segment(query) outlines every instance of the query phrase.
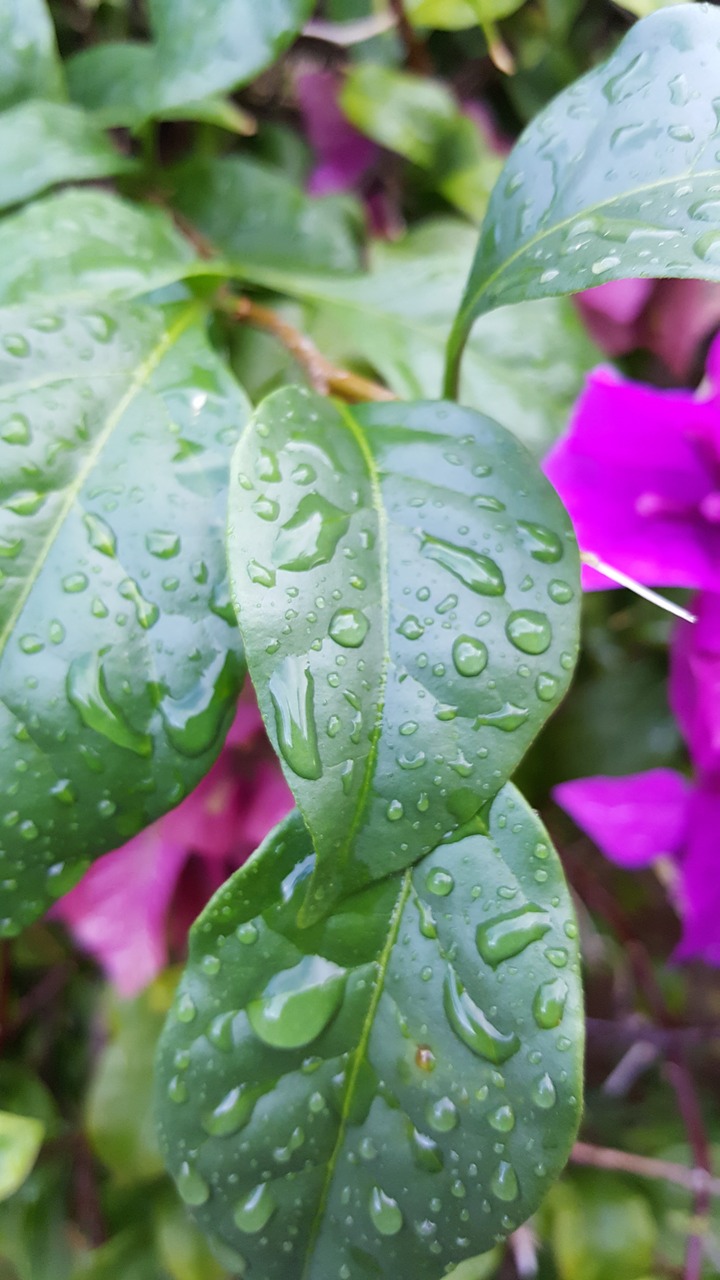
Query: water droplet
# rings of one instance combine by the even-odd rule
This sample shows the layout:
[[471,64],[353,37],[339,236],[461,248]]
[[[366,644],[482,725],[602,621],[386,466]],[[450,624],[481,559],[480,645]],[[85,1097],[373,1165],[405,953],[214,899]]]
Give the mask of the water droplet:
[[349,529],[349,518],[347,514],[318,494],[312,493],[303,497],[295,513],[278,531],[273,548],[273,562],[280,569],[297,572],[305,571],[330,562],[339,542]]
[[455,884],[454,878],[451,873],[443,868],[435,867],[428,872],[425,883],[428,891],[437,896],[445,897],[451,893]]
[[329,624],[329,636],[338,644],[346,648],[357,648],[361,646],[369,630],[369,622],[363,611],[353,608],[343,608],[336,611]]
[[422,637],[425,629],[423,625],[415,615],[408,615],[397,628],[397,632],[409,640],[413,641]]
[[514,1169],[507,1161],[501,1161],[492,1176],[490,1184],[493,1194],[500,1200],[504,1202],[512,1202],[517,1199],[519,1192],[518,1180]]
[[258,934],[257,926],[251,921],[247,921],[238,926],[235,932],[235,936],[241,944],[246,946],[254,944],[257,940]]
[[239,1085],[229,1091],[211,1112],[205,1115],[202,1122],[203,1129],[210,1135],[216,1137],[233,1135],[248,1124],[258,1097],[257,1091],[252,1091],[245,1085]]
[[435,1055],[430,1047],[426,1045],[419,1045],[416,1050],[415,1057],[415,1063],[418,1068],[426,1072],[430,1072],[435,1069],[436,1061]]
[[193,1000],[189,993],[185,992],[179,998],[177,1002],[175,1011],[178,1021],[186,1024],[191,1022],[195,1019],[197,1011]]
[[175,557],[181,550],[181,538],[175,533],[163,530],[153,530],[145,536],[145,544],[148,552],[157,558],[164,560]]
[[62,587],[65,592],[71,594],[79,593],[85,590],[88,585],[88,578],[82,573],[76,573],[65,577],[62,581]]
[[493,967],[521,953],[531,943],[540,939],[550,930],[551,924],[546,912],[541,908],[531,903],[515,910],[501,915],[478,927],[476,934],[477,947],[484,961]]
[[499,1107],[488,1115],[488,1122],[492,1128],[501,1133],[508,1133],[514,1128],[515,1122],[515,1116],[512,1107],[506,1104]]
[[4,502],[6,509],[20,516],[30,516],[35,514],[45,502],[47,495],[33,490],[19,490]]
[[563,557],[563,549],[562,544],[558,536],[544,526],[532,522],[518,521],[517,526],[519,537],[523,547],[536,561],[549,564],[558,562]]
[[466,677],[474,677],[478,675],[485,669],[488,659],[488,653],[486,645],[482,642],[466,635],[458,636],[453,644],[452,654],[455,667],[459,674]]
[[322,773],[314,711],[314,679],[309,669],[302,658],[290,655],[272,673],[269,684],[269,690],[274,709],[279,748],[287,764],[299,777],[309,780],[319,779]]
[[489,557],[475,551],[459,548],[452,544],[428,535],[422,535],[421,551],[423,555],[439,564],[476,593],[485,596],[499,596],[504,594],[505,582],[499,566]]
[[569,603],[574,597],[574,592],[571,586],[562,580],[558,579],[552,579],[548,586],[548,594],[554,602],[560,604]]
[[557,979],[543,983],[536,992],[533,1003],[533,1016],[538,1026],[543,1029],[552,1029],[558,1026],[562,1020],[569,988],[562,978]]
[[44,643],[37,635],[28,634],[20,638],[19,642],[19,646],[22,652],[26,654],[34,654],[40,652],[44,649]]
[[547,948],[544,953],[545,956],[553,966],[560,969],[566,967],[568,960],[568,951],[564,948]]
[[267,985],[261,999],[251,1001],[247,1008],[248,1019],[255,1034],[265,1043],[275,1048],[292,1049],[307,1045],[317,1038],[335,1015],[342,1002],[345,984],[345,971],[321,956],[306,956],[294,967],[276,974]]
[[216,1017],[211,1023],[207,1032],[208,1039],[213,1046],[223,1052],[229,1052],[233,1047],[233,1035],[232,1028],[235,1015],[231,1012],[226,1012]]
[[280,508],[278,502],[264,495],[260,495],[253,504],[253,509],[258,516],[265,521],[272,522],[277,518]]
[[400,820],[404,814],[404,809],[402,804],[399,800],[395,799],[387,805],[386,814],[388,820],[392,822]]
[[550,1075],[546,1073],[532,1085],[531,1097],[534,1104],[541,1109],[548,1110],[552,1108],[556,1102],[556,1090]]
[[95,550],[109,557],[114,557],[116,553],[116,540],[114,532],[102,518],[87,511],[82,518],[87,531],[90,544]]
[[188,1094],[186,1082],[180,1076],[176,1075],[171,1078],[168,1085],[167,1092],[169,1099],[176,1104],[183,1104],[187,1099]]
[[547,617],[541,612],[530,610],[520,610],[511,613],[507,620],[505,629],[508,637],[513,645],[524,654],[539,655],[547,651],[552,641],[552,631]]
[[495,711],[479,714],[473,724],[473,728],[486,727],[493,727],[505,732],[512,732],[523,724],[527,719],[529,712],[527,708],[522,708],[507,701],[502,707]]
[[396,1201],[377,1186],[373,1186],[370,1197],[369,1211],[371,1219],[376,1230],[383,1236],[394,1236],[400,1231],[403,1225],[403,1218],[402,1213]]
[[67,698],[78,712],[87,727],[102,735],[117,746],[129,750],[146,759],[152,755],[153,747],[151,736],[135,729],[126,719],[110,695],[104,669],[97,654],[89,653],[77,658],[71,663],[66,679]]
[[514,1033],[504,1034],[495,1027],[468,995],[453,968],[449,965],[444,985],[443,999],[445,1012],[453,1031],[474,1053],[498,1065],[506,1061],[518,1051],[521,1042]]
[[409,736],[415,733],[418,728],[417,722],[410,720],[412,721],[407,721],[400,725],[399,733],[404,736]]
[[216,975],[219,971],[221,966],[219,956],[208,954],[201,959],[200,966],[201,970],[210,976]]
[[20,334],[7,334],[3,339],[3,345],[8,354],[21,358],[29,356],[30,350],[30,346],[26,339]]
[[256,465],[256,471],[259,479],[271,483],[277,482],[281,479],[281,475],[278,465],[276,455],[267,450],[259,449]]
[[251,560],[247,566],[247,571],[250,581],[257,585],[268,588],[275,585],[276,577],[275,571],[262,565],[256,560]]
[[457,1126],[459,1118],[457,1108],[449,1097],[444,1096],[429,1104],[426,1115],[429,1125],[435,1132],[444,1133],[450,1132]]
[[412,1159],[417,1168],[425,1172],[440,1172],[444,1166],[444,1159],[442,1150],[434,1140],[420,1131],[414,1128],[410,1134],[410,1143]]
[[31,439],[31,430],[29,421],[24,415],[18,414],[13,414],[5,423],[0,434],[1,437],[6,443],[14,445],[24,445],[29,443]]
[[211,748],[216,742],[226,720],[228,702],[237,691],[240,672],[239,661],[234,649],[224,653],[221,649],[205,670],[195,675],[195,682],[183,697],[178,699],[165,698],[161,707],[166,736],[173,747],[187,757],[195,758]]
[[157,605],[145,599],[139,586],[132,578],[126,578],[119,585],[119,593],[125,599],[131,602],[134,606],[138,623],[143,629],[148,630],[156,623],[160,615],[160,611]]
[[271,1218],[277,1207],[271,1190],[267,1183],[262,1183],[257,1186],[241,1201],[236,1206],[233,1213],[233,1220],[238,1229],[247,1234],[256,1234],[264,1228]]
[[177,1178],[178,1190],[183,1201],[189,1206],[198,1207],[206,1203],[210,1193],[209,1186],[197,1171],[185,1160],[181,1165]]
[[550,702],[557,696],[559,685],[557,678],[551,674],[543,672],[539,674],[535,682],[535,688],[538,698],[542,701]]

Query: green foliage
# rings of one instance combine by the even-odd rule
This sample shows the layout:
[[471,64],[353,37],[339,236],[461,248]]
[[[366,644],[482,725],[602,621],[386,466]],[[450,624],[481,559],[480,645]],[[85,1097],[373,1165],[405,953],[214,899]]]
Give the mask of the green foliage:
[[560,1280],[576,1280],[580,1275],[585,1280],[642,1280],[650,1273],[657,1237],[657,1227],[647,1198],[626,1180],[601,1175],[593,1171],[581,1171],[552,1190],[548,1205],[553,1243]]
[[63,73],[56,46],[54,28],[44,0],[4,0],[0,13],[0,111],[4,110],[29,98],[39,98],[61,102],[66,96]]
[[533,120],[512,153],[491,199],[466,292],[449,345],[448,388],[452,390],[462,349],[474,319],[485,311],[513,302],[573,292],[611,280],[662,275],[720,280],[720,208],[715,191],[720,178],[717,113],[714,109],[720,17],[713,7],[685,5],[658,12],[631,29],[611,58],[563,93]]
[[158,1069],[158,1104],[163,1148],[184,1199],[208,1234],[269,1280],[291,1273],[318,1280],[342,1268],[355,1277],[397,1275],[400,1267],[429,1280],[469,1254],[479,1253],[528,1216],[565,1159],[577,1121],[581,1088],[581,995],[572,912],[561,872],[542,826],[510,786],[493,802],[487,836],[473,835],[344,901],[328,920],[307,930],[297,925],[313,863],[311,843],[298,815],[291,816],[219,893],[193,928],[190,960],[162,1041]]
[[43,1140],[44,1130],[42,1123],[37,1119],[0,1110],[0,1202],[14,1194],[27,1178],[37,1158]]
[[251,674],[266,724],[312,836],[318,860],[307,917],[324,912],[343,894],[415,861],[476,818],[512,772],[569,682],[577,647],[578,561],[571,527],[554,493],[515,438],[476,413],[437,403],[336,408],[301,389],[278,392],[259,407],[240,443],[233,462],[229,518],[229,570]]

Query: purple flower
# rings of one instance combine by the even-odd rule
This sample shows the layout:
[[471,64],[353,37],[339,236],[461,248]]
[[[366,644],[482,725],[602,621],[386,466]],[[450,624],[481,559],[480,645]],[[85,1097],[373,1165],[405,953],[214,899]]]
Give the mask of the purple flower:
[[[625,380],[611,368],[595,370],[577,404],[568,431],[555,445],[545,461],[545,471],[570,511],[581,548],[645,584],[720,590],[720,342],[716,339],[708,359],[706,384],[700,392],[664,391]],[[608,587],[608,580],[593,569],[584,568],[584,585],[591,589]]]
[[295,85],[298,103],[308,139],[316,154],[317,162],[310,179],[309,188],[311,194],[324,195],[349,191],[359,187],[369,171],[375,164],[380,153],[377,145],[354,128],[341,111],[338,101],[342,80],[337,74],[329,70],[302,71],[296,78]]
[[693,764],[701,774],[714,778],[720,787],[720,594],[702,592],[692,603],[697,620],[695,624],[681,623],[676,627],[671,653],[670,702],[686,741]]

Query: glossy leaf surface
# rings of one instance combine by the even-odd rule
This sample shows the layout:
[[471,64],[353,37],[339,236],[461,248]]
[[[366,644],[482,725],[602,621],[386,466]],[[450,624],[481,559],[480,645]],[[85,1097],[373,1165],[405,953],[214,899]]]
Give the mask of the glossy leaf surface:
[[632,27],[610,59],[566,90],[537,115],[512,152],[490,202],[472,272],[450,344],[448,384],[453,383],[462,347],[475,317],[492,308],[527,299],[574,292],[608,281],[630,277],[672,276],[720,280],[720,175],[717,88],[720,75],[720,12],[709,5],[682,5],[655,13]]
[[289,782],[312,834],[319,861],[308,914],[323,913],[339,895],[414,862],[475,815],[509,777],[567,687],[577,653],[578,554],[566,512],[524,448],[497,424],[479,414],[442,403],[335,405],[302,389],[287,388],[268,397],[254,414],[233,459],[229,508],[229,561],[233,592],[258,703]]
[[428,172],[430,182],[451,203],[472,218],[480,220],[485,211],[490,193],[502,167],[502,159],[491,151],[473,120],[462,112],[452,93],[439,83],[372,64],[361,64],[350,72],[341,95],[341,104],[346,115],[362,131],[384,146],[397,152]]
[[29,98],[43,98],[51,100],[62,100],[66,97],[63,75],[56,45],[54,28],[45,0],[3,0],[0,10],[0,111]]
[[190,962],[160,1044],[157,1103],[163,1150],[182,1196],[208,1234],[236,1259],[233,1269],[273,1280],[417,1276],[418,1280],[436,1280],[448,1266],[489,1248],[531,1214],[567,1157],[579,1115],[582,1059],[581,1002],[574,920],[560,867],[543,828],[514,788],[507,786],[492,806],[489,837],[474,835],[345,901],[327,923],[299,930],[296,918],[313,861],[309,839],[297,814],[276,830],[255,857],[221,889],[192,930]]
[[0,210],[21,203],[53,186],[69,181],[82,181],[107,177],[131,171],[135,167],[133,161],[120,154],[103,132],[89,120],[83,112],[68,104],[42,101],[38,99],[22,103],[0,114],[0,153],[2,160],[0,171]]
[[206,772],[220,748],[243,673],[241,649],[227,592],[221,541],[228,460],[246,412],[245,397],[206,342],[199,303],[164,310],[135,307],[68,309],[8,309],[0,313],[0,745],[3,761],[0,819],[1,933],[13,933],[71,887],[92,858],[120,844],[180,800]]
[[70,89],[76,101],[99,115],[105,123],[135,125],[149,118],[192,105],[247,83],[281,55],[297,34],[313,8],[313,0],[207,0],[200,19],[195,0],[149,0],[149,17],[154,36],[152,44],[114,43],[100,45],[74,56],[68,67]]
[[30,1173],[39,1153],[44,1134],[44,1126],[40,1121],[32,1117],[18,1115],[0,1110],[0,1201],[4,1200],[16,1192]]

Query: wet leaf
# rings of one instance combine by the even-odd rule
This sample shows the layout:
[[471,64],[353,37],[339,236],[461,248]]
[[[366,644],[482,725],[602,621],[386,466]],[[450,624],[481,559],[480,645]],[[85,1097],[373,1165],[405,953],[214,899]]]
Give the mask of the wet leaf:
[[278,58],[298,33],[313,8],[313,0],[273,0],[259,5],[256,0],[207,0],[199,22],[196,0],[149,0],[150,19],[154,40],[151,44],[123,43],[102,44],[74,56],[67,65],[71,95],[84,107],[97,113],[105,124],[137,125],[151,117],[171,114],[247,83]]
[[0,804],[2,903],[0,933],[9,935],[36,917],[74,884],[91,859],[120,844],[181,800],[210,767],[221,745],[243,674],[242,652],[227,593],[221,534],[228,461],[247,407],[240,389],[205,341],[202,305],[194,302],[167,308],[11,308],[0,312],[0,742],[4,760]]
[[21,203],[60,183],[104,178],[131,171],[135,168],[135,162],[120,154],[105,134],[79,109],[67,104],[37,100],[22,103],[0,113],[0,154],[3,158],[0,173],[0,209]]
[[461,352],[475,318],[490,309],[526,299],[574,292],[612,280],[633,277],[678,277],[720,280],[720,161],[720,98],[716,95],[720,65],[720,13],[709,5],[683,5],[659,11],[632,27],[610,58],[562,93],[535,117],[514,149],[491,198],[473,268],[449,346],[448,385],[454,384]]
[[61,101],[66,97],[63,74],[57,50],[53,25],[45,0],[4,0],[0,9],[0,111],[29,98],[41,98]]
[[18,1115],[0,1110],[0,1201],[7,1199],[20,1188],[30,1173],[39,1153],[44,1133],[44,1126],[40,1121],[32,1117]]
[[324,912],[341,894],[417,860],[475,816],[507,780],[568,685],[576,654],[579,597],[577,551],[568,518],[555,494],[523,447],[491,419],[444,403],[338,405],[293,387],[270,395],[255,413],[232,461],[228,563],[251,674],[268,731],[313,837],[319,860],[308,915]]
[[[308,1280],[337,1276],[436,1279],[451,1265],[488,1249],[532,1213],[566,1159],[579,1117],[582,1060],[581,999],[574,919],[559,865],[544,830],[514,788],[508,786],[493,803],[488,837],[474,835],[345,901],[333,917],[311,929],[299,929],[296,919],[312,866],[311,843],[297,814],[276,829],[253,859],[223,887],[192,929],[190,962],[160,1043],[157,1102],[162,1147],[182,1197],[231,1265],[273,1280],[301,1274]],[[547,985],[562,986],[562,1008],[552,1026],[538,1023],[533,1010]]]

